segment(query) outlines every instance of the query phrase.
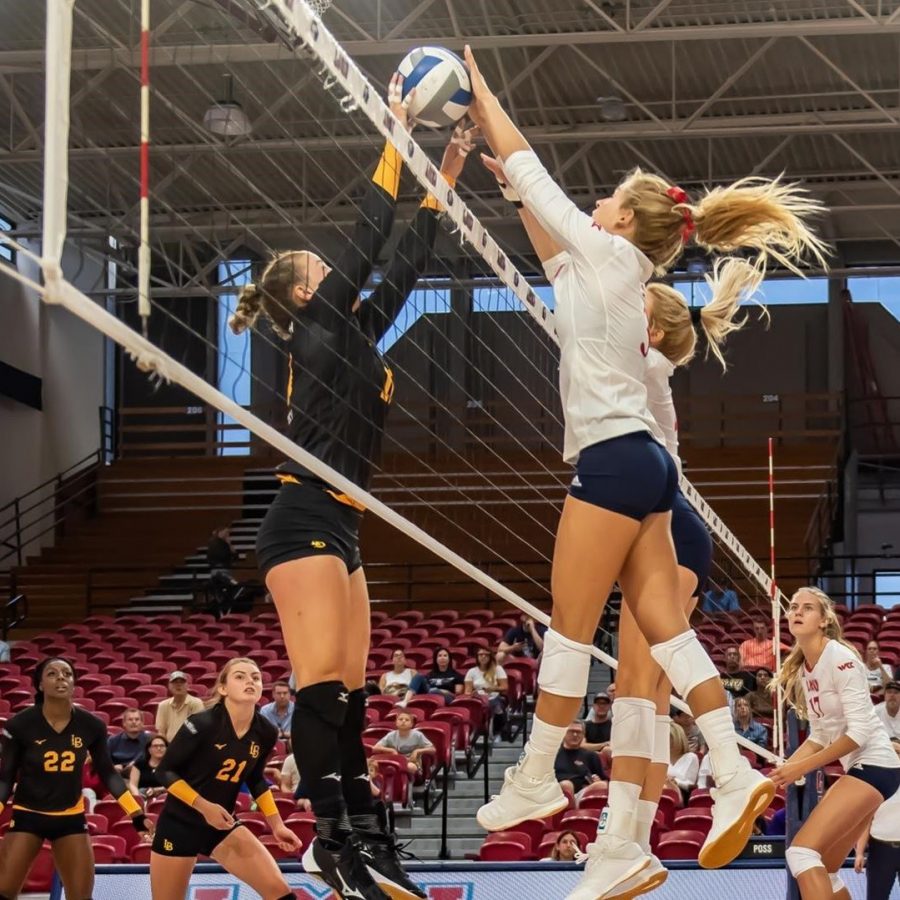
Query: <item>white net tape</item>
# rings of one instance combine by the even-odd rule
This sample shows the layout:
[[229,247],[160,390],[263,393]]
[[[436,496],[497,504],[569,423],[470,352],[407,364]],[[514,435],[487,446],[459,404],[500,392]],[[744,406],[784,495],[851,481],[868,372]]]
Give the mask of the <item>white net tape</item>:
[[[289,99],[325,118],[340,109],[331,133],[348,137],[347,122],[363,118],[395,145],[419,184],[440,199],[459,236],[472,247],[467,258],[470,272],[484,273],[485,264],[530,315],[533,326],[525,341],[503,334],[509,347],[503,360],[490,348],[486,335],[454,313],[448,320],[475,348],[470,358],[476,361],[490,351],[490,359],[472,367],[466,378],[516,378],[515,366],[527,366],[548,390],[542,413],[553,404],[553,359],[548,346],[555,338],[553,315],[482,223],[442,177],[420,144],[401,129],[371,84],[315,15],[316,10],[301,1],[270,0],[252,5],[300,55],[313,54],[322,67],[325,89],[340,96],[325,107],[302,80],[289,91]],[[270,445],[365,505],[373,513],[500,598],[547,625],[546,614],[416,524],[319,461],[173,357],[59,277],[59,256],[50,252],[41,261],[46,284],[42,287],[20,273],[5,269],[48,301],[60,303],[122,346],[140,366],[164,381],[179,384]],[[540,558],[549,561],[553,517],[566,479],[558,467],[549,467],[524,445],[532,472],[516,471],[510,466],[506,474],[518,480],[492,486],[505,503],[514,503],[521,520],[531,522],[542,546],[532,548]],[[714,533],[719,547],[741,568],[748,596],[769,596],[771,579],[686,479],[682,488]],[[58,228],[44,247],[63,246],[68,162],[62,153],[53,163],[44,205]],[[452,478],[444,478],[445,499],[431,504],[408,478],[398,489],[445,520],[452,503],[469,504]],[[237,156],[210,142],[210,154],[203,156],[236,183],[248,183],[252,177],[240,167]],[[342,163],[340,144],[331,136],[325,149],[336,149],[325,166],[313,153],[317,138],[291,142],[308,165],[323,168]],[[176,326],[200,341],[204,336],[174,318],[162,299],[154,300],[154,311],[162,317],[162,329]],[[261,226],[256,227],[250,210],[235,214],[239,225],[269,252],[270,245]],[[294,212],[259,188],[258,197],[279,222],[293,222]],[[475,479],[481,474],[446,440],[435,434],[441,448]],[[331,200],[318,198],[313,201],[327,224],[339,225],[340,214]],[[173,206],[165,217],[195,237],[198,230],[191,219]],[[518,526],[490,513],[490,501],[477,503],[497,531],[514,532]],[[192,125],[162,88],[154,96],[180,123]],[[460,278],[448,267],[442,271],[443,291],[461,290]],[[459,415],[434,390],[427,396],[454,423]],[[63,97],[61,65],[48,65],[57,93]],[[548,593],[522,566],[521,581],[533,583],[542,597]],[[478,447],[499,465],[503,457],[481,440]],[[510,425],[486,410],[492,428],[501,432]],[[356,125],[363,148],[376,146],[370,134]],[[427,341],[413,331],[408,339],[425,354]],[[344,195],[349,187],[336,173],[333,191]],[[500,309],[512,309],[498,291],[490,296]],[[184,265],[170,254],[164,256],[166,265],[177,271]],[[449,363],[439,368],[449,384],[456,385]],[[594,656],[614,668],[615,660],[597,649]],[[770,760],[774,755],[743,740],[744,745]],[[265,164],[282,169],[282,161],[268,153]],[[784,599],[779,592],[772,607],[776,620]],[[559,415],[552,411],[547,418],[553,429],[559,429]],[[241,79],[240,88],[249,93],[254,89],[250,79]],[[418,428],[425,427],[414,409],[408,413]],[[256,333],[255,337],[275,346],[271,334]],[[422,455],[419,471],[433,472]],[[489,538],[480,537],[479,545],[491,550]],[[19,245],[20,253],[33,257],[27,247]],[[527,411],[517,411],[523,421],[529,418]],[[537,428],[532,420],[521,427]],[[415,381],[412,370],[403,377]],[[277,399],[284,397],[267,385]],[[535,475],[547,482],[537,486]],[[466,388],[466,397],[477,396]],[[435,350],[428,359],[435,364]]]

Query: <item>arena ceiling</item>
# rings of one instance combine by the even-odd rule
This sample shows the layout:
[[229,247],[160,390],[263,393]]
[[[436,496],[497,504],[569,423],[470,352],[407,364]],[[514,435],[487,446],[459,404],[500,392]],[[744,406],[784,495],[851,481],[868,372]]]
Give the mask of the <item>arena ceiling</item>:
[[[900,0],[336,0],[323,19],[373,81],[384,86],[401,55],[417,44],[438,44],[458,50],[470,42],[492,84],[568,192],[585,205],[635,164],[659,170],[689,189],[753,174],[800,177],[832,210],[823,228],[838,250],[837,264],[900,265]],[[374,157],[375,133],[359,115],[346,116],[327,98],[309,61],[292,52],[255,13],[254,0],[153,0],[152,103],[154,233],[158,240],[208,240],[225,250],[250,232],[265,245],[289,241],[284,215],[310,229],[353,219],[353,208],[335,183],[352,193]],[[72,230],[86,239],[112,233],[127,242],[134,234],[137,212],[139,31],[138,0],[77,0],[72,75],[71,188]],[[0,204],[24,235],[33,232],[41,214],[44,6],[35,0],[0,3]],[[203,130],[205,108],[221,96],[224,73],[234,77],[235,95],[253,122],[250,136],[223,142]],[[518,240],[518,228],[478,165],[469,165],[463,185],[478,216],[512,245]],[[420,130],[419,141],[437,147],[445,136]]]

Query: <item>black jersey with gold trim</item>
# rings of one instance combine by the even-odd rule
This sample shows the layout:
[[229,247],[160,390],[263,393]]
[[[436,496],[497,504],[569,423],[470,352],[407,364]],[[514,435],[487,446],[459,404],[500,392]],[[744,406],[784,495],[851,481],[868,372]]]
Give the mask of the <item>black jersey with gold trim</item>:
[[[256,710],[249,729],[241,738],[237,736],[224,702],[220,702],[208,709],[189,717],[171,742],[156,772],[157,779],[167,788],[178,781],[184,781],[206,800],[221,806],[229,812],[233,812],[241,787],[245,783],[255,798],[270,788],[263,775],[265,763],[278,738],[278,730]],[[189,822],[203,823],[203,816],[169,793],[164,811]]]
[[82,792],[82,775],[84,765],[90,753],[94,769],[115,797],[127,792],[124,782],[114,769],[108,751],[106,726],[99,718],[78,707],[73,707],[71,718],[63,730],[57,732],[46,719],[41,705],[35,705],[20,712],[7,722],[0,736],[0,803],[4,803],[15,785],[14,808],[49,814],[72,814],[84,811]]

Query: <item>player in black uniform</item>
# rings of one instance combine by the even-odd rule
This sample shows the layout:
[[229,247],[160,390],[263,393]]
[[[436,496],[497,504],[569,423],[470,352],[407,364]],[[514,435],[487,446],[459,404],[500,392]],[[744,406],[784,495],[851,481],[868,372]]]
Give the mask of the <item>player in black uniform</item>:
[[[278,611],[297,686],[291,738],[296,761],[317,818],[317,838],[305,852],[302,864],[341,895],[384,900],[385,891],[397,900],[426,896],[403,872],[393,839],[379,823],[369,786],[362,734],[365,723],[365,668],[370,643],[369,599],[357,542],[362,510],[354,502],[295,463],[286,463],[278,470],[282,485],[260,528],[256,553]],[[294,441],[362,487],[367,489],[380,453],[386,415],[393,393],[393,375],[375,346],[399,313],[431,255],[440,209],[434,197],[427,197],[403,237],[382,282],[364,303],[358,297],[391,230],[401,170],[400,155],[387,143],[363,202],[360,220],[332,270],[311,252],[286,253],[269,264],[258,285],[245,288],[231,327],[240,331],[262,311],[290,346],[289,433]],[[458,128],[444,154],[441,172],[451,183],[460,174],[474,135]],[[395,116],[406,124],[406,112],[399,100],[402,79],[395,75],[388,98]]]
[[143,812],[116,771],[108,752],[106,726],[101,720],[73,704],[75,674],[70,662],[57,657],[43,660],[34,670],[35,704],[15,715],[0,733],[0,812],[15,788],[10,827],[0,846],[0,900],[10,900],[18,895],[44,840],[51,844],[54,861],[69,900],[90,900],[94,881],[94,857],[88,834],[82,790],[82,771],[89,753],[95,771],[140,832],[148,830]]
[[283,823],[263,772],[265,763],[278,738],[277,729],[260,715],[256,707],[262,692],[262,677],[256,664],[248,658],[233,658],[222,668],[213,690],[215,700],[211,708],[191,716],[173,738],[156,772],[157,778],[169,791],[157,825],[150,862],[152,900],[184,900],[197,855],[209,856],[267,900],[290,900],[294,897],[270,853],[249,829],[242,827],[233,814],[240,788],[245,782],[283,850],[299,850],[301,841]]

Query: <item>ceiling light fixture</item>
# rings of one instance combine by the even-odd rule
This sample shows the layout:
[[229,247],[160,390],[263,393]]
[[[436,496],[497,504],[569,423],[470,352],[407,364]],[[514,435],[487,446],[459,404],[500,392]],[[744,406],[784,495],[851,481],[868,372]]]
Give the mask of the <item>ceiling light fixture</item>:
[[203,125],[208,131],[223,137],[236,137],[250,135],[252,128],[252,124],[240,104],[234,100],[233,81],[231,74],[224,75],[225,83],[224,99],[216,101],[209,106],[203,116]]
[[614,95],[607,97],[597,97],[596,101],[599,107],[600,115],[603,120],[609,122],[620,122],[626,120],[626,108],[624,102],[620,97]]

